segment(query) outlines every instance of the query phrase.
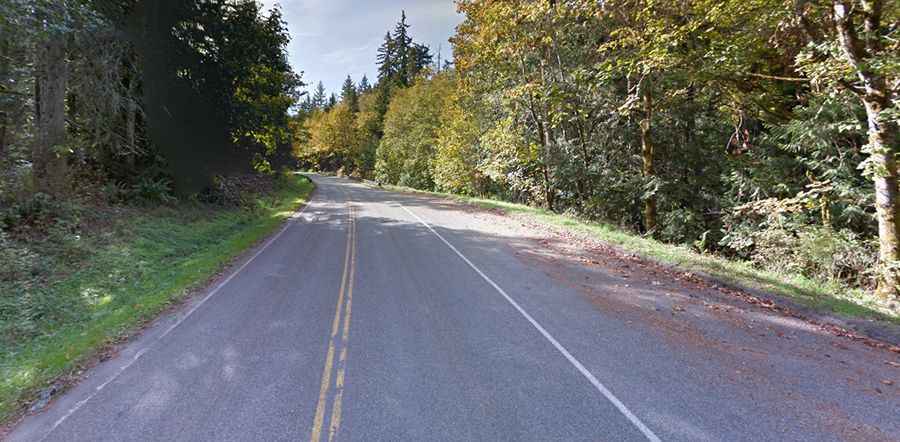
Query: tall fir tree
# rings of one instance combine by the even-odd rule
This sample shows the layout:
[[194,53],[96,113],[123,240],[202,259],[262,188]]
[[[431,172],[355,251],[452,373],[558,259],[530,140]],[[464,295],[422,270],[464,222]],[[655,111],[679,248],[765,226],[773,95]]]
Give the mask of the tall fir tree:
[[359,99],[357,89],[350,75],[348,75],[343,84],[341,94],[341,101],[347,104],[351,112],[359,112]]
[[393,94],[396,88],[405,88],[411,86],[416,77],[432,62],[432,57],[427,46],[414,42],[409,32],[410,26],[407,22],[407,17],[404,10],[399,21],[392,32],[385,33],[384,40],[377,53],[378,81],[374,86],[369,86],[367,77],[363,77],[359,86],[360,94],[372,90],[376,95],[374,101],[374,111],[376,116],[373,123],[375,138],[380,139],[383,134],[383,121]]
[[364,74],[357,88],[358,94],[362,94],[367,92],[372,89],[368,79],[366,75]]
[[429,48],[425,45],[414,42],[409,32],[409,26],[405,12],[403,10],[400,21],[395,25],[393,32],[386,34],[383,44],[378,50],[377,58],[379,77],[379,86],[395,87],[409,87],[422,70],[432,62],[432,57]]
[[394,42],[390,32],[385,35],[383,44],[378,48],[376,57],[378,68],[378,81],[379,85],[385,85],[389,83],[394,76],[396,63],[395,58],[396,54],[396,50]]
[[408,87],[411,81],[408,68],[411,62],[411,55],[413,55],[411,49],[414,45],[413,41],[409,34],[409,30],[410,26],[407,22],[407,18],[405,11],[401,11],[401,19],[395,26],[392,36],[392,40],[395,50],[395,65],[392,70],[396,76],[395,82],[404,87]]
[[316,87],[316,89],[312,97],[312,105],[314,109],[325,109],[327,102],[327,98],[325,88],[322,82],[320,80]]
[[429,47],[421,44],[413,43],[407,50],[408,54],[404,71],[405,71],[406,86],[411,85],[422,71],[432,63],[432,56]]

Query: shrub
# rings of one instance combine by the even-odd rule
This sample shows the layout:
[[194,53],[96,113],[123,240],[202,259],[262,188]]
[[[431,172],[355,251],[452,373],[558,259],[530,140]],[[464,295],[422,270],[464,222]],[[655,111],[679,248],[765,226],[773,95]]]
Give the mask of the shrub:
[[261,194],[271,194],[279,183],[276,175],[266,174],[242,174],[229,176],[215,176],[212,185],[196,196],[202,202],[230,207],[241,207],[251,209],[255,208],[255,197]]
[[12,240],[6,232],[0,230],[0,261],[4,265],[0,265],[0,280],[5,282],[31,279],[37,273],[39,266],[39,256],[28,247]]
[[42,193],[36,193],[20,201],[14,202],[0,213],[0,227],[4,230],[18,230],[27,228],[35,232],[45,232],[60,219],[75,218],[72,205],[53,198],[49,195]]
[[143,178],[134,185],[131,190],[131,197],[134,201],[145,204],[166,204],[174,202],[175,199],[172,193],[171,184],[170,180],[163,178]]
[[113,204],[125,202],[128,200],[130,194],[130,190],[128,186],[119,182],[110,182],[103,186],[101,190],[107,202]]
[[798,273],[808,277],[838,281],[854,286],[865,287],[874,287],[874,270],[877,263],[876,243],[864,240],[857,234],[846,229],[840,230],[814,225],[785,225],[766,228],[752,233],[752,251],[749,257],[755,264],[763,268],[784,273]]

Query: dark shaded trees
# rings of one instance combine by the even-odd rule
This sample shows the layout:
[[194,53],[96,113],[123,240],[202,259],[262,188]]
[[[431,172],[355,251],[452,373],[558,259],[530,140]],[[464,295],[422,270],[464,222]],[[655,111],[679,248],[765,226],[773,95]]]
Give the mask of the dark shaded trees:
[[265,17],[256,1],[246,0],[233,2],[220,0],[209,2],[145,2],[132,14],[130,30],[145,68],[144,95],[150,133],[167,160],[177,184],[185,190],[200,190],[214,175],[252,169],[264,170],[272,167],[271,159],[287,160],[290,147],[287,111],[298,98],[297,90],[302,84],[287,62],[286,51],[288,36],[285,24],[277,8]]
[[36,23],[48,23],[40,32],[36,45],[35,111],[36,131],[31,157],[36,190],[52,195],[59,196],[68,190],[68,177],[66,135],[66,118],[65,103],[69,71],[66,50],[66,37],[62,31],[55,28],[56,23],[46,17],[44,11],[39,11]]
[[127,0],[0,1],[0,156],[5,171],[0,176],[0,199],[21,198],[31,190],[58,196],[73,190],[72,181],[93,178],[74,189],[106,184],[129,190],[151,182],[165,192],[172,184],[186,194],[202,190],[217,175],[238,171],[269,170],[291,161],[287,111],[297,101],[300,79],[287,63],[286,50],[288,35],[278,8],[265,15],[258,3],[248,0],[146,2]]

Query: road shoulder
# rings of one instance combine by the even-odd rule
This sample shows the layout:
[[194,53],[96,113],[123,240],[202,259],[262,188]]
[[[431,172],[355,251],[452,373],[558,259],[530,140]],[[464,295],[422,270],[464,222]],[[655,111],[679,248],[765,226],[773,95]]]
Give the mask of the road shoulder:
[[[100,338],[76,354],[68,355],[68,360],[62,367],[44,374],[40,383],[31,383],[41,389],[29,387],[22,390],[0,429],[0,439],[7,437],[30,416],[43,413],[56,413],[77,403],[75,390],[88,391],[97,386],[138,357],[163,334],[179,323],[212,293],[234,276],[292,223],[295,216],[308,205],[315,193],[314,187],[306,177],[301,179],[310,183],[302,185],[283,195],[256,218],[230,235],[218,239],[217,256],[203,261],[208,264],[172,279],[174,286],[154,293],[146,303],[133,306],[135,312],[112,326],[98,330]],[[190,255],[186,259],[198,259]],[[173,269],[176,274],[181,270]]]
[[900,321],[850,316],[802,304],[790,297],[724,279],[702,270],[683,268],[599,239],[581,229],[548,223],[528,213],[511,211],[455,196],[438,194],[393,186],[383,188],[374,183],[363,181],[370,188],[401,193],[420,198],[432,199],[443,204],[453,204],[467,212],[496,217],[496,221],[503,220],[513,227],[529,229],[536,236],[546,237],[547,241],[541,241],[539,246],[583,265],[607,267],[611,271],[632,277],[649,272],[658,278],[664,278],[684,284],[696,291],[698,296],[706,296],[709,302],[726,303],[732,306],[758,310],[761,314],[774,315],[801,321],[832,335],[895,353],[900,355]]

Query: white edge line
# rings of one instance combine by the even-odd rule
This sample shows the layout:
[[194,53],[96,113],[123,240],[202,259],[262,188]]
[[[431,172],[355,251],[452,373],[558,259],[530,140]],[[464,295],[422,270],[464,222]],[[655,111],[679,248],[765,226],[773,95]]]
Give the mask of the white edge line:
[[109,384],[114,381],[125,371],[142,357],[151,348],[163,339],[186,320],[200,307],[204,304],[267,249],[272,244],[291,226],[310,205],[311,200],[305,202],[302,208],[292,214],[278,233],[273,236],[250,258],[234,271],[224,280],[217,285],[204,297],[173,324],[133,356],[131,360],[119,368],[115,374],[95,388],[93,392],[85,398],[79,401],[57,420],[41,438],[40,441],[44,441],[60,425],[83,406],[92,399]]
[[496,283],[485,274],[455,247],[419,216],[401,204],[400,207],[415,218],[436,236],[498,292],[533,326],[610,402],[651,442],[661,442],[660,438],[651,430],[636,416],[608,389],[579,361],[527,312]]

